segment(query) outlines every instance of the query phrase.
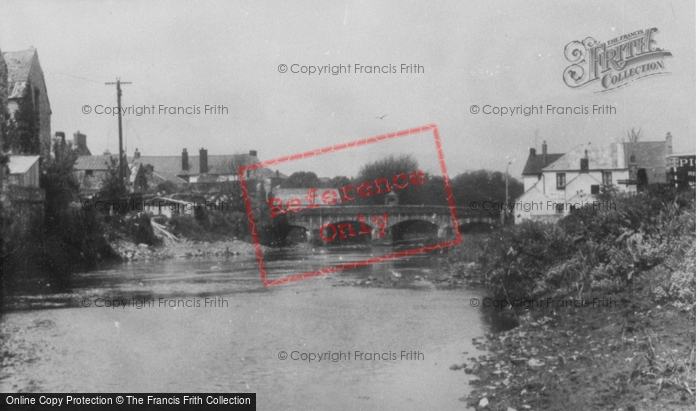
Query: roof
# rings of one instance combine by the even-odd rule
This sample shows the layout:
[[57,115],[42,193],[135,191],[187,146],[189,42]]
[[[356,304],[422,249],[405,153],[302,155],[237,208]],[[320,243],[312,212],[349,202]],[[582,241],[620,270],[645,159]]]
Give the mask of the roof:
[[76,161],[74,168],[76,170],[108,170],[111,165],[111,160],[109,159],[114,159],[114,161],[118,161],[118,155],[101,155],[99,156],[79,156]]
[[26,82],[29,80],[29,76],[33,60],[36,55],[36,48],[31,48],[26,50],[10,52],[4,52],[3,56],[6,62],[8,70],[8,84],[12,84],[16,82]]
[[187,183],[186,181],[175,175],[170,173],[162,172],[158,172],[158,173],[154,171],[153,174],[154,175],[160,179],[164,181],[169,181],[173,183],[178,185]]
[[[141,155],[138,159],[129,158],[129,162],[141,162],[144,166],[149,164],[153,166],[153,171],[161,175],[185,176],[192,175],[194,176],[202,174],[200,167],[200,156],[188,156],[189,170],[182,170],[182,155],[172,156],[145,156]],[[249,154],[233,154],[229,155],[207,155],[207,174],[214,175],[237,175],[240,166],[256,163],[259,161],[257,157]],[[276,172],[265,168],[253,170],[252,173],[260,177],[265,178],[276,177]],[[280,173],[280,178],[286,178],[286,175]]]
[[629,162],[632,155],[634,155],[636,164],[641,168],[665,167],[666,163],[666,141],[656,141],[652,142],[634,142],[624,143],[625,160]]
[[153,203],[161,202],[170,203],[176,203],[186,205],[192,204],[194,202],[185,200],[177,199],[166,197],[154,197],[144,201],[145,202],[150,204]]
[[8,72],[8,80],[7,84],[8,90],[8,99],[13,99],[22,98],[27,85],[31,82],[33,87],[38,87],[46,101],[47,107],[50,114],[50,104],[47,90],[42,70],[39,62],[37,50],[32,47],[26,50],[10,52],[4,52],[3,57],[6,63]]
[[8,166],[10,170],[10,174],[24,174],[39,160],[40,156],[29,156],[13,155],[9,155],[9,161]]
[[537,175],[541,174],[543,168],[548,166],[558,159],[564,155],[563,153],[547,153],[546,165],[545,163],[543,154],[537,154],[529,156],[526,163],[522,173],[524,175]]
[[[316,195],[310,199],[306,198],[311,188],[279,188],[277,187],[272,190],[273,197],[281,199],[284,203],[293,198],[301,199],[304,204],[306,204],[310,201],[314,204],[325,204],[322,199],[322,195],[327,191],[335,192],[335,198],[340,199],[340,193],[338,189],[332,188],[317,188]],[[335,202],[339,204],[339,201]]]
[[[145,165],[149,164],[153,166],[154,171],[168,173],[180,176],[185,175],[197,175],[201,174],[199,156],[188,156],[189,170],[182,170],[182,156],[145,156],[141,155],[138,159],[130,161],[139,162]],[[254,163],[258,161],[256,158],[247,154],[235,154],[231,155],[207,155],[208,174],[238,174],[238,166]]]
[[139,171],[143,170],[143,166],[140,164],[130,164],[132,165],[128,165],[130,172],[128,178],[130,183],[134,184],[136,181],[139,174]]
[[624,156],[620,156],[621,144],[614,143],[600,146],[595,146],[590,144],[582,144],[575,147],[557,160],[542,170],[545,171],[557,171],[580,170],[582,158],[588,158],[588,170],[595,170],[620,169],[625,168]]

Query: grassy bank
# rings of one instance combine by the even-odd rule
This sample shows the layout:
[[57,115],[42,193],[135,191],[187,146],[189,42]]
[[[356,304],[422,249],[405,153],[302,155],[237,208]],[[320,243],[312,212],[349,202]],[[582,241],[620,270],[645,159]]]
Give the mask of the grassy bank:
[[512,306],[507,308],[481,307],[515,317],[521,326],[509,332],[489,336],[483,347],[490,351],[490,355],[474,358],[465,371],[476,376],[472,383],[476,387],[467,402],[477,409],[681,409],[695,408],[695,192],[679,192],[663,189],[632,195],[612,195],[604,200],[615,204],[611,209],[574,212],[556,224],[528,223],[500,230],[480,239],[478,243],[456,247],[446,258],[450,271],[459,272],[471,261],[475,261],[483,283],[487,286],[489,297]]

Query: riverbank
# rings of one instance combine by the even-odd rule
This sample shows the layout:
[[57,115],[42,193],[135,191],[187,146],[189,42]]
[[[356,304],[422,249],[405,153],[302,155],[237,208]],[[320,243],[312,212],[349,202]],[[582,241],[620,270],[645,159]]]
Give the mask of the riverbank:
[[[161,243],[156,245],[138,244],[123,239],[119,239],[111,242],[112,248],[119,257],[124,261],[159,260],[175,258],[225,257],[229,256],[255,254],[255,245],[235,239],[211,242],[195,241],[183,238],[176,240],[164,237]],[[260,247],[265,248],[262,244]]]
[[469,383],[475,388],[465,400],[473,410],[557,410],[580,409],[605,410],[676,410],[695,409],[696,372],[695,331],[696,283],[695,192],[662,191],[613,196],[617,210],[573,213],[555,224],[529,222],[499,230],[481,239],[477,247],[458,246],[445,259],[451,272],[459,273],[469,261],[475,261],[487,291],[487,299],[469,302],[472,307],[477,306],[487,315],[504,315],[516,318],[520,326],[506,332],[485,336],[478,346],[488,352],[470,359],[470,364],[452,367],[471,375]]
[[637,292],[605,295],[593,307],[541,308],[518,314],[520,326],[507,332],[486,335],[484,341],[474,340],[487,354],[472,358],[464,370],[474,388],[467,399],[467,405],[477,410],[564,410],[575,409],[598,410],[695,410],[696,359],[695,346],[695,317],[689,313],[682,312],[670,305],[656,305],[643,296],[643,289]]

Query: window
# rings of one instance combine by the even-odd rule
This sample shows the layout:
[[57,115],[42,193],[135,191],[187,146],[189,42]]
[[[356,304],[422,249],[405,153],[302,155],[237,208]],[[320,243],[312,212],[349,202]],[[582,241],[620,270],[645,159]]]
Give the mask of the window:
[[636,162],[636,157],[633,153],[631,156],[630,154],[630,160],[629,160],[631,164],[637,163]]
[[591,194],[599,194],[600,192],[600,186],[598,185],[591,185]]
[[93,170],[87,170],[86,169],[85,174],[86,177],[93,176]]
[[557,189],[564,189],[566,185],[566,174],[564,173],[557,173],[556,176]]
[[612,172],[602,172],[602,182],[604,186],[611,185],[612,185]]

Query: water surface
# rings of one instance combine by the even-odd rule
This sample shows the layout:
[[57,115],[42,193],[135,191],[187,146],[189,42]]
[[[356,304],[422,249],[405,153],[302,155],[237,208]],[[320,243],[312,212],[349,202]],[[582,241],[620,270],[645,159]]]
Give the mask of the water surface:
[[[172,260],[123,264],[88,273],[76,274],[67,289],[39,294],[19,293],[11,298],[13,310],[3,315],[1,324],[3,351],[0,392],[257,392],[258,409],[379,410],[465,409],[457,399],[469,392],[468,377],[460,371],[449,371],[449,366],[481,353],[472,346],[471,339],[484,333],[489,327],[476,309],[469,307],[469,298],[480,296],[478,291],[465,289],[440,290],[422,281],[419,285],[372,288],[338,285],[359,278],[397,273],[404,279],[438,270],[434,257],[420,256],[406,260],[394,261],[276,287],[263,288],[254,258]],[[267,257],[269,276],[290,275],[348,261],[366,259],[368,250],[321,250],[275,252]],[[296,356],[306,353],[351,353],[336,361],[279,360],[280,351]],[[95,307],[113,300],[133,301],[126,308]],[[400,359],[401,352],[420,352],[412,360]],[[135,300],[153,301],[152,306],[135,307]],[[388,358],[363,361],[366,355]],[[181,307],[169,307],[172,302],[182,301]]]

